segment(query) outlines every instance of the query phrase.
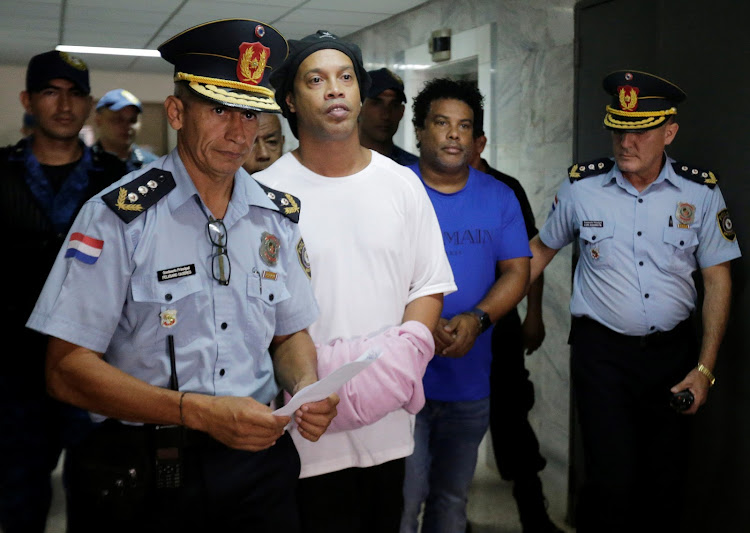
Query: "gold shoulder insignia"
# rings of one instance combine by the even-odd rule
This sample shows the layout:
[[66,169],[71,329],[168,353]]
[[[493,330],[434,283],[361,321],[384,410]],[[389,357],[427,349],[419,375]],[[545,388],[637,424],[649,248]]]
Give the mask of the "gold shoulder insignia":
[[583,178],[603,174],[610,171],[614,165],[614,160],[607,158],[603,158],[584,163],[574,164],[569,170],[569,178],[571,183]]
[[125,223],[129,223],[176,187],[171,173],[161,169],[152,169],[137,177],[130,182],[117,188],[102,196],[103,200]]
[[712,189],[717,185],[718,179],[712,171],[702,169],[680,162],[675,162],[671,164],[674,172],[678,175],[684,178],[707,186]]
[[279,212],[295,223],[299,223],[299,216],[301,208],[301,203],[299,199],[288,193],[283,192],[267,187],[256,180],[258,184],[278,209]]

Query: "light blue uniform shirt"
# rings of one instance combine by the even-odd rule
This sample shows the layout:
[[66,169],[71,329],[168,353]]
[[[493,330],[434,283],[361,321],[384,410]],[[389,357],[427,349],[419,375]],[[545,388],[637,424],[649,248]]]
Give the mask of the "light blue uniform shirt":
[[580,256],[575,270],[573,292],[570,307],[573,316],[586,316],[619,333],[641,336],[658,331],[668,331],[687,318],[695,308],[697,293],[691,274],[698,268],[705,268],[731,260],[741,255],[719,186],[712,188],[679,176],[672,167],[673,160],[668,158],[657,180],[640,193],[623,177],[616,164],[609,172],[582,178],[572,183],[567,178],[557,194],[551,213],[540,232],[541,241],[550,248],[559,249],[577,238],[580,246]]
[[[208,213],[175,150],[151,166],[171,172],[177,187],[126,225],[100,196],[129,182],[142,172],[130,174],[87,202],[76,219],[26,326],[103,354],[106,362],[152,385],[169,388],[170,368],[167,335],[174,336],[179,389],[213,395],[248,396],[267,404],[278,392],[268,347],[274,335],[286,335],[304,329],[316,319],[318,311],[306,269],[307,258],[297,224],[282,215],[263,189],[241,169],[235,176],[234,187],[224,221],[227,231],[227,252],[231,262],[230,285],[222,286],[211,276],[212,256],[216,251],[207,234]],[[67,258],[69,248],[83,251]]]

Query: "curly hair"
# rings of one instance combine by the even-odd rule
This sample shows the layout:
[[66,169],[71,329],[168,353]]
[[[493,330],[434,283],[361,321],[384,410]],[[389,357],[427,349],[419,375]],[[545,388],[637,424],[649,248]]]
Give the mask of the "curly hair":
[[473,134],[474,138],[481,136],[483,131],[483,106],[484,98],[474,82],[463,80],[454,80],[447,78],[437,78],[426,82],[424,87],[415,98],[412,105],[413,115],[413,124],[415,128],[424,129],[425,121],[432,102],[441,99],[455,99],[465,103],[473,110]]

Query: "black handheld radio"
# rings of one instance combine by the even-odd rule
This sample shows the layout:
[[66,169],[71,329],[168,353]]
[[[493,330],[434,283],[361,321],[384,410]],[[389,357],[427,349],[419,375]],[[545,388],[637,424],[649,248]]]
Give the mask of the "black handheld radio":
[[[184,428],[179,425],[156,425],[154,430],[156,489],[170,489],[182,487],[183,467],[182,462],[184,438]],[[175,390],[180,390],[177,378],[174,339],[172,335],[168,335],[167,339],[171,370],[170,381],[170,389]]]

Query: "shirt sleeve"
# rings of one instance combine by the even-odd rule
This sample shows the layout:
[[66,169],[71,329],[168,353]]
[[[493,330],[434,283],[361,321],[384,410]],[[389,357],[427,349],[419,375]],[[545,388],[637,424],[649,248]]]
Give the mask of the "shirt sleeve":
[[737,239],[734,233],[723,196],[718,186],[713,189],[705,188],[708,192],[705,201],[705,206],[703,210],[703,218],[699,232],[699,245],[696,251],[696,257],[701,268],[709,267],[740,257],[741,253]]
[[100,353],[105,351],[119,322],[127,295],[131,272],[130,254],[123,223],[100,200],[91,200],[85,204],[76,218],[55,262],[29,319],[27,327]]
[[317,319],[319,311],[312,288],[310,274],[310,266],[304,241],[298,225],[290,222],[291,230],[288,244],[281,249],[286,250],[284,257],[286,264],[286,287],[291,297],[276,305],[276,320],[275,335],[287,335],[305,329]]
[[503,186],[502,196],[499,205],[502,205],[501,213],[503,218],[502,227],[502,238],[498,241],[497,260],[501,261],[521,257],[530,257],[531,253],[528,243],[529,239],[521,209],[520,204],[515,194],[510,187]]
[[409,292],[408,303],[424,296],[441,293],[447,295],[457,290],[452,270],[445,251],[442,234],[435,211],[424,187],[415,174],[412,187],[415,196],[414,217],[410,229],[411,233],[410,238],[415,248],[413,276]]
[[570,181],[566,178],[559,189],[553,201],[548,217],[539,233],[541,241],[548,247],[559,250],[573,241],[576,237],[578,226],[576,218],[574,198]]

